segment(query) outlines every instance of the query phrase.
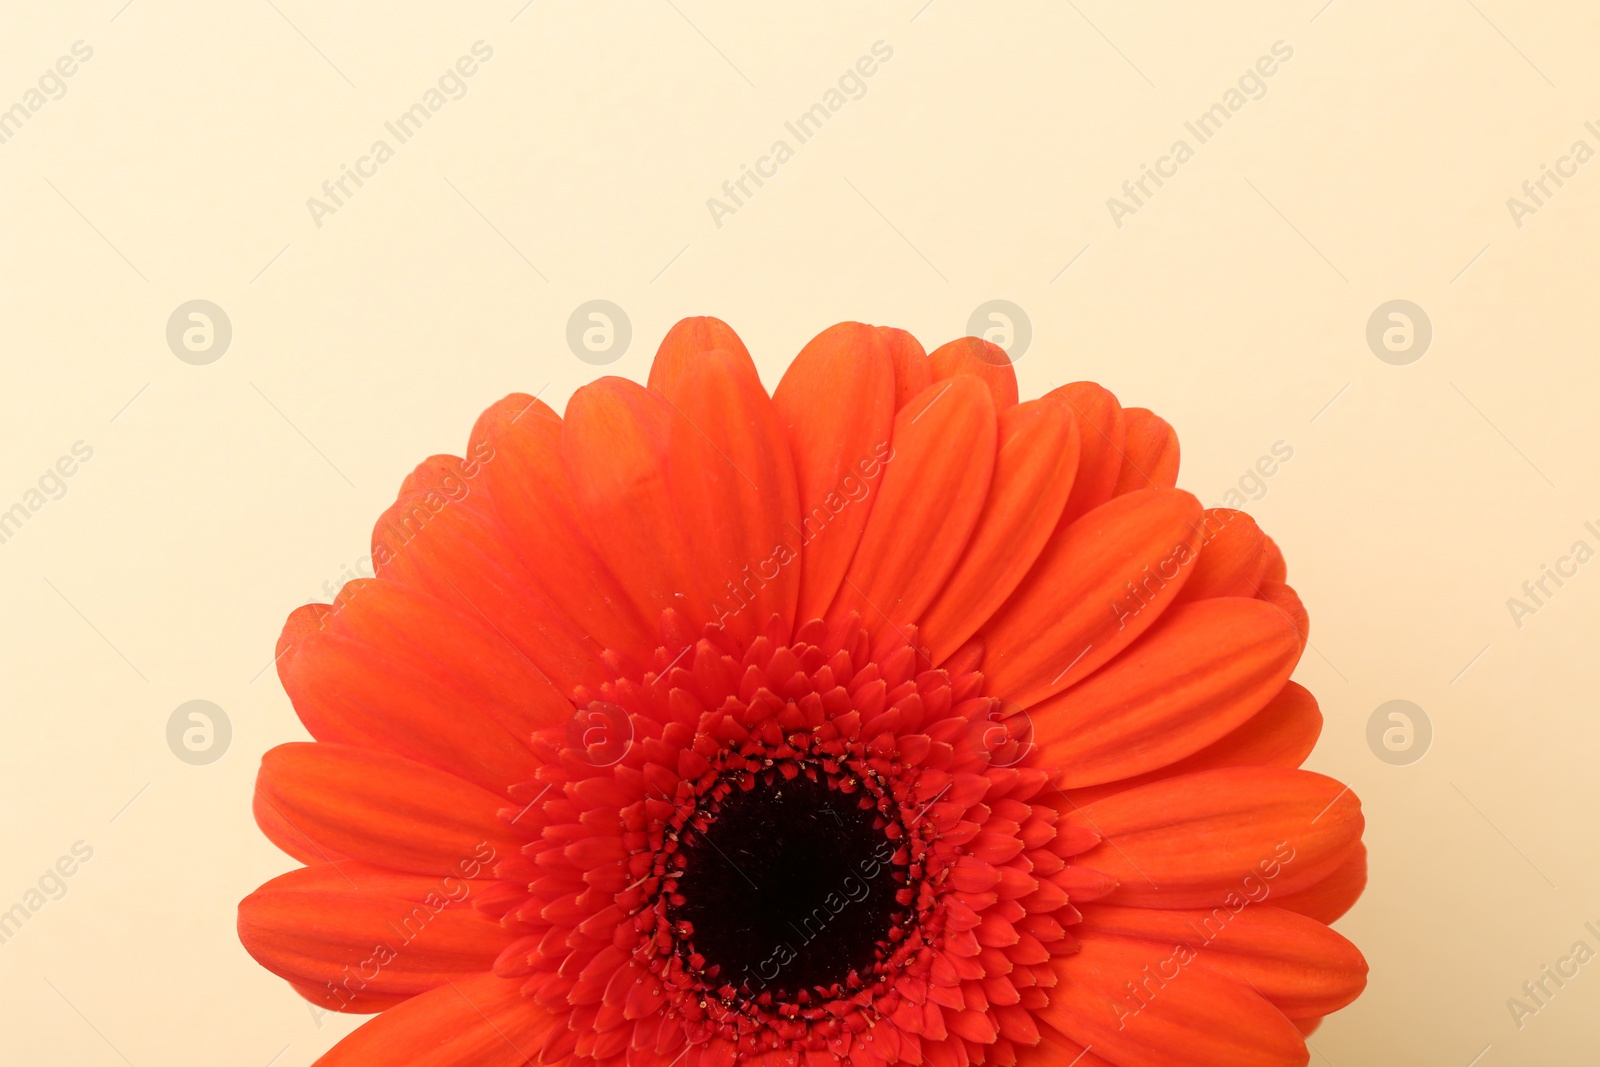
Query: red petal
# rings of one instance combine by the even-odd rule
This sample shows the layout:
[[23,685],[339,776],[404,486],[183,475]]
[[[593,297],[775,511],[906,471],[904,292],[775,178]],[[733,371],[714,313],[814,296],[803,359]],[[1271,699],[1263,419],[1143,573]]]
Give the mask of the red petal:
[[270,841],[291,857],[305,864],[330,865],[337,862],[352,862],[342,853],[310,838],[297,826],[288,820],[283,813],[266,794],[257,788],[252,797],[252,811],[257,824]]
[[1352,1002],[1365,987],[1368,965],[1354,945],[1325,925],[1307,917],[1267,905],[1242,905],[1237,911],[1223,905],[1210,910],[1158,910],[1094,904],[1082,908],[1082,922],[1073,932],[1092,932],[1140,943],[1152,964],[1169,957],[1177,944],[1190,949],[1194,957],[1190,964],[1253,988],[1292,1019],[1326,1015]]
[[[534,776],[538,763],[522,740],[536,730],[565,722],[573,710],[542,675],[503,638],[441,602],[382,580],[362,580],[346,585],[335,608],[304,607],[286,628],[278,663],[280,677],[305,727],[319,740],[384,750],[444,770],[497,792]],[[307,616],[314,616],[321,629],[311,633]]]
[[1268,560],[1263,577],[1264,581],[1273,582],[1286,582],[1286,564],[1281,551],[1274,541],[1270,537],[1266,537],[1266,548]]
[[388,1010],[353,1032],[317,1061],[316,1067],[391,1067],[401,1063],[409,1067],[521,1067],[537,1061],[546,1037],[563,1022],[520,992],[521,982],[485,974],[453,981]]
[[1298,637],[1279,612],[1257,600],[1231,596],[1175,607],[1147,634],[1116,659],[1078,685],[1030,710],[1034,741],[1044,765],[1062,768],[1059,783],[1068,789],[1118,780],[1161,768],[1197,752],[1248,720],[1281,690],[1301,653]]
[[1204,540],[1193,574],[1179,598],[1180,602],[1215,597],[1257,595],[1268,561],[1265,536],[1251,517],[1243,512],[1225,508],[1214,508],[1206,510],[1203,522]]
[[1367,851],[1364,845],[1358,845],[1351,856],[1328,877],[1300,892],[1283,896],[1273,901],[1280,907],[1295,911],[1324,923],[1331,923],[1344,915],[1359,898],[1365,887],[1367,879]]
[[788,369],[772,398],[785,428],[798,484],[802,533],[801,589],[797,617],[803,620],[822,617],[836,595],[876,500],[878,484],[890,446],[895,407],[895,366],[878,331],[859,323],[842,323],[825,330],[805,346]]
[[1118,495],[1144,488],[1172,488],[1176,483],[1179,465],[1179,446],[1177,437],[1170,425],[1146,408],[1124,408],[1124,427],[1123,460],[1113,492]]
[[894,367],[895,388],[894,407],[896,411],[931,384],[933,379],[927,356],[921,344],[909,332],[895,328],[879,326],[874,328],[886,348]]
[[720,319],[705,316],[684,318],[675,324],[662,340],[652,364],[648,379],[648,386],[676,401],[684,377],[701,355],[718,349],[732,354],[753,373],[755,369],[745,346],[735,331]]
[[369,878],[366,866],[352,863],[344,867],[303,868],[271,880],[239,903],[238,929],[242,944],[264,967],[285,978],[318,988],[345,1010],[360,1010],[370,994],[389,996],[418,994],[452,979],[488,972],[500,950],[517,936],[492,919],[460,903],[469,897],[473,883],[461,877],[406,876],[387,872]]
[[318,742],[283,744],[265,753],[255,787],[261,802],[273,810],[281,821],[295,828],[315,848],[404,872],[441,876],[459,874],[461,864],[488,850],[498,857],[510,857],[520,846],[497,817],[506,800],[447,773],[380,752]]
[[774,614],[782,619],[786,635],[794,619],[800,584],[799,503],[795,473],[778,415],[747,357],[708,351],[681,375],[673,403],[680,417],[672,421],[668,442],[668,478],[679,527],[690,531],[691,567],[712,599],[711,620],[722,623],[740,642],[750,642]]
[[1161,956],[1138,944],[1091,933],[1082,938],[1079,952],[1052,962],[1060,979],[1040,1017],[1071,1039],[1090,1048],[1120,1067],[1173,1067],[1176,1063],[1198,1067],[1303,1067],[1309,1060],[1304,1041],[1290,1022],[1261,995],[1224,977],[1179,963],[1173,951]]
[[970,542],[963,551],[960,562],[931,607],[918,622],[921,637],[931,650],[932,662],[941,663],[987,621],[1023,579],[1055,529],[1078,466],[1078,431],[1071,413],[1061,402],[1045,398],[1009,408],[1000,414],[998,425],[999,442],[992,485]]
[[928,355],[933,381],[941,381],[959,374],[969,374],[981,378],[991,390],[996,411],[1000,412],[1018,403],[1018,389],[1014,368],[1005,350],[994,344],[976,337],[962,337],[941,346]]
[[1292,587],[1282,583],[1267,581],[1260,586],[1260,598],[1277,608],[1289,621],[1299,635],[1302,642],[1308,641],[1309,621],[1308,614],[1300,599]]
[[1324,776],[1301,770],[1257,767],[1206,771],[1161,780],[1127,790],[1065,815],[1062,821],[1098,832],[1106,840],[1074,861],[1114,876],[1120,884],[1105,902],[1166,908],[1207,907],[1260,894],[1292,894],[1322,879],[1346,859],[1359,840],[1363,826],[1359,802],[1347,786]]
[[1046,395],[1064,399],[1074,411],[1079,422],[1082,441],[1079,470],[1061,520],[1063,527],[1111,499],[1115,491],[1124,458],[1125,421],[1123,411],[1115,396],[1099,385],[1089,382],[1076,382],[1061,387]]
[[1040,1044],[1030,1047],[1018,1047],[1016,1067],[1117,1067],[1049,1026],[1040,1025]]
[[[510,648],[539,668],[560,695],[570,693],[576,684],[596,685],[609,678],[600,658],[601,646],[561,609],[515,553],[511,534],[501,521],[486,489],[485,463],[493,462],[493,448],[478,442],[489,457],[486,461],[438,457],[418,467],[407,480],[408,488],[374,525],[372,553],[377,575],[446,602],[500,634]],[[435,476],[423,483],[424,472]]]
[[1115,498],[1055,534],[1015,594],[981,633],[987,649],[983,665],[990,693],[1027,706],[1068,687],[1108,661],[1157,620],[1187,578],[1198,540],[1199,503],[1187,492],[1151,488]]
[[516,394],[487,409],[474,428],[468,455],[481,456],[485,448],[493,458],[482,469],[496,511],[512,538],[512,547],[549,600],[602,647],[614,649],[641,663],[649,662],[657,643],[656,616],[642,617],[616,577],[606,567],[585,534],[586,526],[578,513],[562,454],[563,425],[552,410],[532,397]]
[[1323,719],[1314,696],[1297,683],[1289,682],[1259,713],[1217,742],[1172,768],[1172,773],[1233,766],[1258,765],[1291,768],[1299,767],[1311,752],[1320,733]]
[[995,463],[996,423],[990,392],[978,378],[963,374],[931,386],[896,415],[892,439],[893,449],[879,494],[829,618],[837,619],[854,610],[869,630],[912,623],[927,608],[955,565],[972,532],[987,495]]
[[1156,771],[1120,781],[1071,791],[1068,795],[1076,805],[1085,806],[1102,798],[1146,782],[1204,770],[1228,767],[1255,766],[1299,767],[1311,752],[1322,728],[1322,717],[1314,697],[1300,685],[1290,681],[1254,716],[1219,740],[1189,757]]
[[695,594],[686,603],[684,593],[703,594],[714,579],[694,572],[688,531],[680,528],[666,471],[667,442],[678,415],[663,395],[621,378],[606,377],[579,389],[570,400],[563,429],[562,452],[584,532],[632,598],[641,617],[654,620],[666,609],[680,609],[697,627],[710,621],[710,597]]

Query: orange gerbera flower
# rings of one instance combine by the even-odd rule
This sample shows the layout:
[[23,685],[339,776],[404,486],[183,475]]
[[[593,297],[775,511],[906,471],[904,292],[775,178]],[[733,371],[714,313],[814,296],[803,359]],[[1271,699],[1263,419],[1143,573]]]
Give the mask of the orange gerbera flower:
[[1306,617],[1276,547],[1248,517],[1175,490],[1178,441],[1163,420],[1082,382],[1022,404],[1005,354],[972,337],[927,353],[905,331],[840,323],[806,345],[769,398],[739,337],[711,318],[684,320],[664,339],[646,387],[609,377],[577,391],[563,419],[531,396],[511,395],[480,417],[464,457],[434,456],[415,470],[373,532],[377,576],[291,614],[279,644],[279,674],[314,742],[284,744],[264,756],[254,807],[263,832],[305,866],[272,880],[241,902],[238,929],[248,951],[317,1005],[378,1015],[324,1056],[324,1065],[770,1067],[1304,1065],[1306,1033],[1363,989],[1366,962],[1329,924],[1355,901],[1366,879],[1359,802],[1340,782],[1299,769],[1321,729],[1316,701],[1288,678],[1305,645]]

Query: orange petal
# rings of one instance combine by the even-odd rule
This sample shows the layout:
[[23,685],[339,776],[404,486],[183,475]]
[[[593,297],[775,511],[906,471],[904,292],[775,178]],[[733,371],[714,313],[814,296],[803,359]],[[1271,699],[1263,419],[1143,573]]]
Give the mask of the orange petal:
[[898,410],[932,383],[933,378],[925,350],[915,337],[906,331],[893,327],[874,327],[894,365],[895,388],[894,409]]
[[1304,1067],[1309,1058],[1303,1039],[1290,1022],[1261,995],[1225,977],[1179,964],[1175,952],[1153,958],[1148,946],[1091,933],[1082,936],[1080,951],[1051,963],[1060,977],[1039,1017],[1074,1041],[1092,1049],[1120,1067],[1172,1067],[1175,1063],[1200,1067]]
[[[702,353],[678,380],[674,419],[668,436],[668,482],[679,528],[690,531],[691,570],[711,604],[707,606],[710,620],[724,625],[736,639],[748,644],[775,614],[782,619],[786,634],[793,623],[800,585],[799,500],[793,463],[776,409],[765,392],[747,356],[717,351]],[[691,603],[690,618],[696,619],[699,605]]]
[[1310,754],[1321,731],[1323,719],[1315,699],[1304,687],[1291,680],[1258,713],[1217,741],[1190,756],[1157,771],[1095,786],[1072,790],[1067,794],[1074,804],[1086,806],[1106,796],[1148,782],[1197,771],[1228,767],[1255,766],[1299,767]]
[[1268,562],[1267,539],[1253,519],[1246,513],[1226,508],[1214,508],[1206,510],[1203,522],[1203,542],[1194,572],[1179,597],[1179,603],[1213,597],[1256,596]]
[[471,887],[464,879],[390,874],[368,887],[364,866],[351,864],[344,871],[302,868],[269,881],[239,904],[238,931],[245,949],[269,971],[304,985],[322,988],[342,1010],[379,1010],[363,1007],[370,994],[386,997],[422,993],[446,981],[487,972],[502,949],[518,936],[475,908],[458,906]]
[[1315,697],[1303,687],[1291,681],[1253,717],[1218,741],[1171,768],[1174,772],[1199,770],[1232,766],[1259,765],[1298,768],[1311,752],[1321,731],[1323,720]]
[[796,616],[803,621],[822,617],[836,595],[875,502],[885,459],[890,455],[895,406],[895,366],[878,331],[859,323],[842,323],[826,329],[801,350],[774,393],[773,400],[785,429],[798,484],[801,520],[801,589]]
[[301,867],[270,880],[261,887],[275,886],[306,892],[350,892],[396,898],[413,902],[424,902],[429,896],[445,894],[452,905],[470,904],[474,894],[485,892],[499,885],[483,859],[468,856],[447,886],[441,878],[406,873],[352,860],[321,862]]
[[258,826],[269,840],[288,855],[302,863],[326,865],[343,862],[352,862],[341,852],[311,839],[296,825],[289,820],[268,795],[258,789],[253,792],[252,803],[253,815]]
[[1168,423],[1145,408],[1128,408],[1123,410],[1125,430],[1122,461],[1113,493],[1118,495],[1140,489],[1153,487],[1168,488],[1175,486],[1179,467],[1179,446],[1176,433]]
[[505,639],[460,616],[450,606],[381,579],[348,583],[334,608],[312,604],[297,610],[280,642],[278,672],[301,720],[317,740],[379,749],[444,770],[499,793],[534,776],[539,765],[524,740],[538,729],[561,724],[572,715],[572,707]]
[[[610,678],[600,659],[601,646],[559,608],[512,548],[512,539],[489,497],[483,462],[436,456],[408,477],[399,500],[382,514],[372,533],[372,554],[378,577],[427,593],[495,630],[517,653],[536,666],[560,694],[568,694],[579,684],[594,686]],[[435,476],[423,481],[424,472]]]
[[1361,896],[1367,881],[1367,851],[1364,845],[1358,845],[1350,857],[1326,878],[1299,892],[1274,899],[1274,903],[1280,907],[1300,913],[1323,923],[1331,923],[1344,915]]
[[487,848],[497,856],[511,856],[520,846],[497,817],[506,800],[445,772],[381,752],[321,742],[283,744],[265,753],[255,787],[261,801],[316,848],[403,872],[438,876],[459,875],[459,864]]
[[1308,641],[1309,629],[1309,616],[1300,599],[1292,587],[1279,582],[1265,581],[1260,588],[1260,598],[1273,606],[1280,611],[1295,629],[1302,642]]
[[532,397],[514,393],[483,413],[474,428],[468,456],[492,455],[484,464],[483,475],[498,515],[510,534],[513,547],[526,570],[552,603],[600,645],[618,651],[640,663],[648,663],[657,644],[656,617],[644,618],[589,541],[577,510],[562,454],[563,423],[549,407]]
[[933,380],[941,381],[959,374],[971,374],[981,379],[990,387],[996,411],[1001,412],[1018,403],[1018,388],[1014,368],[1005,350],[992,343],[976,337],[957,338],[934,350],[928,357]]
[[290,978],[286,980],[292,989],[309,1002],[328,1011],[341,1011],[354,1014],[368,1014],[382,1011],[410,1000],[410,994],[380,994],[371,989],[363,991],[359,998],[351,999],[348,991],[331,989],[327,984],[313,984]]
[[1199,504],[1190,494],[1177,490],[1153,489],[1133,492],[1111,500],[1063,530],[1058,529],[1015,594],[981,632],[986,648],[983,670],[989,681],[988,692],[1026,707],[1068,687],[1108,661],[1157,620],[1186,580],[1198,541]]
[[941,663],[987,621],[1023,579],[1054,530],[1078,466],[1078,430],[1070,411],[1058,401],[1042,398],[1003,410],[998,421],[999,441],[992,484],[974,532],[956,568],[935,601],[918,622],[921,639],[929,646],[932,663]]
[[519,1067],[538,1062],[540,1050],[550,1032],[563,1022],[520,992],[521,982],[484,974],[469,978],[457,979],[388,1010],[350,1034],[316,1062],[316,1067],[388,1067],[401,1063],[409,1067]]
[[1077,1042],[1064,1036],[1048,1025],[1039,1025],[1040,1041],[1036,1046],[1021,1046],[1016,1049],[1017,1061],[1015,1067],[1118,1067],[1109,1061],[1103,1059]]
[[1286,564],[1282,552],[1273,540],[1269,537],[1266,538],[1268,561],[1263,577],[1266,582],[1286,582]]
[[1064,526],[1111,499],[1114,494],[1124,460],[1125,416],[1116,396],[1093,382],[1076,382],[1057,388],[1047,395],[1064,399],[1074,411],[1079,422],[1082,441],[1079,470],[1061,520]]
[[1082,907],[1082,924],[1073,931],[1105,935],[1140,944],[1154,967],[1172,955],[1175,946],[1183,946],[1191,957],[1182,967],[1198,967],[1254,989],[1291,1019],[1323,1016],[1352,1002],[1365,987],[1368,966],[1356,946],[1318,921],[1266,904],[1243,904],[1236,910],[1225,905],[1208,910],[1164,910],[1093,904]]
[[1059,784],[1066,788],[1094,785],[1156,770],[1203,749],[1249,719],[1282,689],[1301,653],[1299,639],[1282,615],[1271,606],[1252,599],[1231,596],[1175,607],[1149,632],[1099,672],[1028,712],[1041,765],[1061,768]]
[[1116,878],[1120,886],[1104,899],[1108,903],[1165,908],[1208,907],[1260,893],[1292,894],[1318,882],[1345,861],[1359,840],[1364,825],[1359,802],[1347,786],[1324,776],[1301,770],[1255,767],[1205,771],[1161,780],[1124,791],[1063,815],[1065,822],[1102,834],[1103,842],[1074,860]]
[[702,316],[682,318],[671,328],[663,339],[654,358],[648,378],[648,386],[676,401],[684,377],[700,356],[710,351],[719,350],[733,354],[753,373],[755,369],[746,347],[733,329],[716,317]]
[[967,374],[931,385],[896,415],[892,438],[893,449],[879,494],[829,618],[836,619],[858,611],[867,630],[910,624],[927,608],[955,565],[972,532],[987,495],[995,463],[996,421],[990,392],[982,381]]
[[[569,402],[563,427],[562,452],[584,533],[631,596],[640,617],[656,621],[665,609],[686,609],[684,593],[701,591],[708,577],[694,572],[688,538],[693,532],[680,529],[666,472],[667,441],[677,414],[663,395],[621,378],[604,377],[576,391]],[[697,626],[709,621],[709,602],[695,596],[697,614],[686,613]]]

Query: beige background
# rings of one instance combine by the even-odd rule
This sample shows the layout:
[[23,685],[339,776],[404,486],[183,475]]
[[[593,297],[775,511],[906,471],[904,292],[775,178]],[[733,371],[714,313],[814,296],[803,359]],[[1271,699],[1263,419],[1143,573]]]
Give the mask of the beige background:
[[[1295,451],[1251,509],[1282,545],[1313,620],[1313,646],[1296,676],[1320,695],[1328,724],[1311,766],[1351,782],[1365,802],[1373,879],[1342,927],[1373,965],[1368,993],[1314,1036],[1314,1064],[1594,1064],[1600,1026],[1600,963],[1592,963],[1518,1029],[1505,1002],[1600,923],[1595,704],[1600,563],[1590,563],[1519,629],[1505,602],[1600,521],[1592,306],[1600,222],[1600,161],[1588,164],[1518,229],[1505,202],[1600,120],[1600,16],[1591,5],[1472,0],[1179,4],[838,4],[779,14],[766,5],[664,0],[624,4],[318,5],[299,0],[6,4],[0,43],[0,109],[18,101],[80,39],[94,55],[0,150],[0,314],[4,321],[0,509],[17,502],[80,439],[94,454],[0,551],[2,909],[81,839],[94,855],[0,952],[0,1059],[8,1063],[308,1065],[355,1021],[316,1015],[241,950],[232,931],[236,900],[290,864],[252,826],[247,798],[260,752],[303,734],[269,664],[282,617],[359,563],[371,524],[414,462],[462,446],[476,413],[509,390],[538,391],[556,407],[598,372],[567,350],[565,322],[580,302],[605,297],[627,310],[635,339],[609,371],[641,379],[662,332],[682,314],[719,314],[745,336],[770,386],[805,339],[841,318],[902,325],[931,346],[960,334],[981,301],[1007,298],[1030,316],[1034,341],[1017,366],[1024,396],[1087,377],[1170,419],[1184,441],[1183,484],[1212,504],[1279,440]],[[880,39],[894,57],[746,206],[716,226],[705,204]],[[320,229],[305,205],[479,39],[494,59]],[[1280,39],[1294,58],[1121,229],[1105,204]],[[1379,362],[1363,336],[1372,309],[1395,297],[1418,302],[1435,327],[1431,350],[1407,367]],[[178,361],[163,337],[172,309],[196,297],[218,302],[234,325],[231,349],[208,367]],[[194,697],[216,701],[232,720],[232,748],[208,767],[180,763],[164,740],[168,715]],[[1419,703],[1435,729],[1426,759],[1391,767],[1367,748],[1368,715],[1396,697]]]

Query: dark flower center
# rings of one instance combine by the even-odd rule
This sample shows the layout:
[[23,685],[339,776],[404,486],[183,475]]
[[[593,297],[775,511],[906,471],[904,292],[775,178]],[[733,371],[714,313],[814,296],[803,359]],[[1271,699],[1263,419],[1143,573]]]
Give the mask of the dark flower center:
[[873,966],[888,956],[890,931],[906,915],[896,900],[903,876],[890,861],[897,850],[876,807],[862,808],[863,791],[846,792],[825,775],[815,782],[803,773],[792,779],[760,777],[750,789],[735,788],[722,799],[704,829],[686,830],[681,841],[682,871],[669,913],[675,924],[690,923],[689,950],[705,958],[704,969],[713,986],[729,995],[771,1003],[800,1003],[846,995],[870,983]]

